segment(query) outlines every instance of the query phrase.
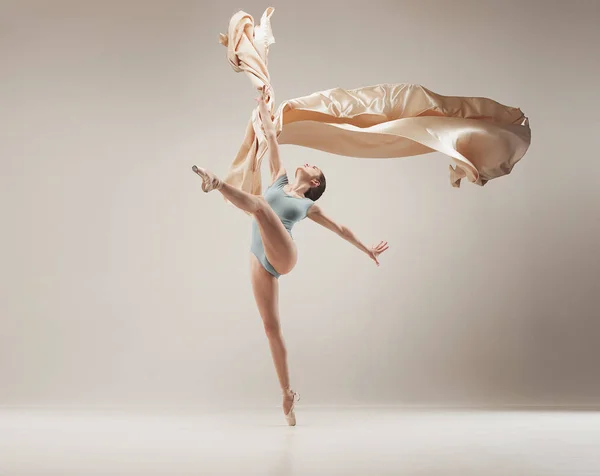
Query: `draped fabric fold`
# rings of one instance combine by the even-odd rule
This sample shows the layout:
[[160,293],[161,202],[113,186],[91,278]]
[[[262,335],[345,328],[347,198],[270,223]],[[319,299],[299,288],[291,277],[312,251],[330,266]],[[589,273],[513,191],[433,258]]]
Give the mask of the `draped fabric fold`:
[[[382,84],[349,90],[334,88],[283,102],[274,114],[279,143],[303,146],[339,155],[362,158],[396,158],[419,155],[437,151],[449,156],[454,167],[449,165],[451,186],[459,187],[462,177],[482,187],[490,180],[510,173],[513,167],[526,153],[531,139],[529,121],[519,108],[506,106],[488,98],[448,96],[438,95],[419,84]],[[270,86],[270,78],[267,66],[269,46],[274,42],[270,20],[274,10],[271,6],[264,12],[258,27],[247,13],[240,11],[231,18],[228,33],[220,36],[220,43],[227,47],[228,60],[235,71],[246,73],[255,89],[260,90],[265,84]],[[225,178],[227,183],[253,194],[261,194],[260,166],[267,148],[257,108],[252,113],[243,142]],[[268,109],[273,113],[274,97],[267,98]]]

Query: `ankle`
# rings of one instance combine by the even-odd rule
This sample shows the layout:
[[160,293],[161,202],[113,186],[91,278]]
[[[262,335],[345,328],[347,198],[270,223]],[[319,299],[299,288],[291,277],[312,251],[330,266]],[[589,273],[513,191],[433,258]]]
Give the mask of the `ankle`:
[[287,387],[283,387],[282,389],[282,393],[285,395],[291,395],[293,394],[293,390],[289,386]]

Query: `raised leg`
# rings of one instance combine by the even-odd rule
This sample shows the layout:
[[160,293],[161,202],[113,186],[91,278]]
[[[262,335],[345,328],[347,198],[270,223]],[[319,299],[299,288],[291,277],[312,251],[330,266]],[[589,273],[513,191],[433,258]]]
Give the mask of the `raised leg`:
[[208,171],[195,167],[195,172],[203,178],[203,189],[206,184],[210,185],[209,190],[218,190],[236,207],[253,215],[257,222],[263,243],[264,250],[268,260],[278,273],[283,275],[289,273],[297,263],[297,252],[295,243],[277,215],[263,197],[247,193],[221,181]]
[[255,256],[251,254],[251,280],[256,303],[263,322],[266,335],[268,339],[271,352],[278,378],[283,394],[283,410],[286,415],[289,411],[293,402],[293,394],[290,387],[290,380],[287,359],[287,351],[281,330],[278,306],[278,294],[279,296],[278,280],[264,269]]

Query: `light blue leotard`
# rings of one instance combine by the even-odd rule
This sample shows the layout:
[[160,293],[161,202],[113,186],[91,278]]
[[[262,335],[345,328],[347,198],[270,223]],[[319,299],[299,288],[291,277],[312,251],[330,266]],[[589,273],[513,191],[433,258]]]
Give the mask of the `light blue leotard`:
[[[293,240],[292,229],[294,224],[306,217],[309,209],[315,202],[308,198],[303,198],[293,197],[287,194],[283,191],[283,187],[289,183],[287,174],[283,174],[278,178],[265,190],[264,197],[279,218],[290,235]],[[281,275],[276,271],[266,257],[260,232],[257,222],[253,218],[252,227],[252,233],[251,250],[265,269],[271,274],[277,278]]]

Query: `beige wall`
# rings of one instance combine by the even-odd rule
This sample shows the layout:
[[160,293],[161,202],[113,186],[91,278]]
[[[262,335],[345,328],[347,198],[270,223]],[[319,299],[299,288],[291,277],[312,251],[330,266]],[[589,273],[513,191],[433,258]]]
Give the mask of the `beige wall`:
[[[294,384],[307,403],[600,404],[600,303],[600,181],[595,139],[598,135],[598,3],[593,1],[373,1],[367,2],[274,1],[273,28],[277,43],[271,49],[270,68],[278,101],[337,86],[351,88],[382,82],[419,83],[443,95],[485,96],[522,109],[531,119],[533,146],[511,174],[481,188],[464,181],[461,190],[449,186],[446,157],[438,154],[395,160],[357,160],[286,145],[282,156],[289,169],[307,161],[321,165],[329,181],[321,206],[369,243],[387,239],[391,246],[379,268],[341,239],[306,220],[294,229],[301,259],[294,273],[281,279],[281,314]],[[234,402],[279,403],[277,381],[249,282],[250,219],[213,195],[204,195],[190,168],[195,162],[223,174],[239,147],[255,96],[246,77],[233,73],[216,38],[239,7],[259,18],[267,3],[254,0],[213,2],[195,1],[4,1],[0,4],[2,72],[0,130],[2,244],[0,362],[0,404],[212,404]]]

